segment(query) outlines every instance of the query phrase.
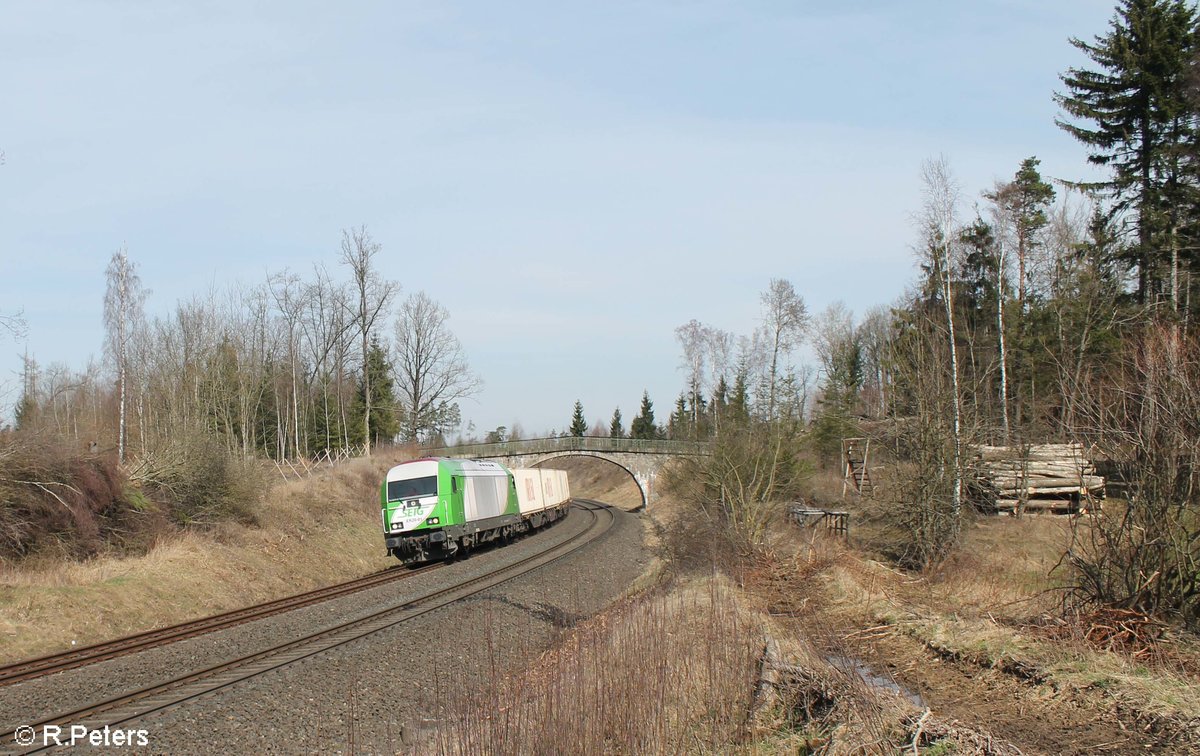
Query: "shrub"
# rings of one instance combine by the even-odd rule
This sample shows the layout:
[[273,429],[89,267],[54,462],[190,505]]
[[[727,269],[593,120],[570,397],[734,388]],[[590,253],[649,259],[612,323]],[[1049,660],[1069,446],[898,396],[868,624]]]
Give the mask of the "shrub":
[[202,432],[182,434],[157,452],[145,455],[142,461],[134,467],[136,477],[156,499],[166,505],[173,521],[182,526],[210,527],[221,521],[231,520],[246,524],[257,524],[256,510],[266,486],[266,480],[259,467],[232,454],[221,443]]
[[125,548],[144,542],[146,534],[155,532],[160,524],[153,508],[141,497],[131,502],[126,479],[111,456],[85,455],[64,439],[37,433],[12,432],[0,435],[0,556],[11,558],[22,557],[50,548],[62,549],[75,556],[91,556],[110,543]]
[[797,498],[802,483],[810,472],[810,464],[800,455],[801,438],[773,423],[747,423],[740,426],[730,425],[711,443],[709,456],[684,458],[664,473],[665,483],[670,492],[698,511],[691,528],[700,530],[695,535],[710,534],[714,538],[728,541],[739,552],[748,555],[761,548],[769,524],[782,513],[786,503]]

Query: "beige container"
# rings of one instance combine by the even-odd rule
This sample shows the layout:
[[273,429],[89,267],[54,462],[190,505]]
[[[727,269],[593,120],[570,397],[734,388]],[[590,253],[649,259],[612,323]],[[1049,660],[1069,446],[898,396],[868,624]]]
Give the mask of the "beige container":
[[566,471],[547,469],[529,468],[531,469],[513,469],[512,472],[517,492],[520,513],[524,515],[559,506],[569,501],[570,497],[569,483]]

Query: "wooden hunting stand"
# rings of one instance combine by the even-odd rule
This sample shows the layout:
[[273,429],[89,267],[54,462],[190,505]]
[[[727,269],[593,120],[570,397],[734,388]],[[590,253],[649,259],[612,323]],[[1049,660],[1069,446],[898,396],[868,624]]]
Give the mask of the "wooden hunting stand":
[[842,454],[844,473],[842,496],[845,496],[846,492],[852,489],[857,493],[863,496],[869,496],[873,494],[873,485],[871,481],[867,465],[869,452],[869,438],[847,438],[842,440]]

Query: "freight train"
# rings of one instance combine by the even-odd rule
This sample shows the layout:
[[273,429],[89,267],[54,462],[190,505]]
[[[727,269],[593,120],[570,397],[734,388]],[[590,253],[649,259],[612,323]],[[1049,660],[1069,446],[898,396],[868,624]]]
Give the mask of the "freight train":
[[543,526],[565,515],[570,502],[569,482],[565,471],[546,469],[510,469],[496,462],[445,458],[428,458],[403,463],[390,469],[381,487],[381,502],[385,544],[389,553],[407,564],[455,556],[485,542],[508,538]]

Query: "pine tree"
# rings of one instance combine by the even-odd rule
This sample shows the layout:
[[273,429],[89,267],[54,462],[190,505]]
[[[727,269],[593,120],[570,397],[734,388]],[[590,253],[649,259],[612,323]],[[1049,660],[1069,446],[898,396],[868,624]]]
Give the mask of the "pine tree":
[[[995,318],[995,333],[998,350],[1000,419],[1005,443],[1009,442],[1011,431],[1009,409],[1009,351],[1006,331],[1008,319],[1005,314],[1007,291],[1007,254],[1014,252],[1017,258],[1017,348],[1012,355],[1014,385],[1019,388],[1029,385],[1029,371],[1032,361],[1027,349],[1021,347],[1030,345],[1030,273],[1027,269],[1027,263],[1042,244],[1042,233],[1049,222],[1047,211],[1055,199],[1055,191],[1042,177],[1037,167],[1040,163],[1034,156],[1023,160],[1011,183],[999,184],[995,191],[983,195],[993,203],[993,214],[1000,229],[999,238],[992,237],[994,264],[991,276]],[[1027,399],[1019,389],[1016,393],[1018,418]]]
[[1070,41],[1101,68],[1097,71],[1071,68],[1061,77],[1069,92],[1055,95],[1059,105],[1084,125],[1057,120],[1058,125],[1090,148],[1089,162],[1112,169],[1111,180],[1083,185],[1105,191],[1114,199],[1113,214],[1133,213],[1139,238],[1127,261],[1138,268],[1138,300],[1144,302],[1166,288],[1173,306],[1178,306],[1178,276],[1184,219],[1179,214],[1195,201],[1197,179],[1195,166],[1185,153],[1197,137],[1196,109],[1187,96],[1187,71],[1197,51],[1197,16],[1190,4],[1179,0],[1121,0],[1108,34],[1096,38],[1094,45],[1075,38]]
[[659,439],[659,432],[655,422],[653,406],[646,390],[643,397],[639,414],[632,420],[630,437],[634,439]]
[[1018,271],[1017,296],[1019,306],[1024,310],[1028,298],[1027,291],[1030,275],[1028,263],[1032,255],[1041,244],[1040,234],[1049,222],[1047,211],[1055,200],[1055,189],[1043,179],[1037,167],[1041,162],[1035,157],[1029,157],[1022,162],[1012,181],[1001,185],[993,192],[985,193],[984,197],[995,203],[996,207],[1011,226],[1014,239]]
[[618,406],[614,411],[609,428],[609,437],[619,439],[625,437],[625,431],[623,427],[623,422],[621,413]]
[[569,435],[581,438],[585,435],[588,429],[581,402],[577,400],[574,406],[572,421],[569,430]]

